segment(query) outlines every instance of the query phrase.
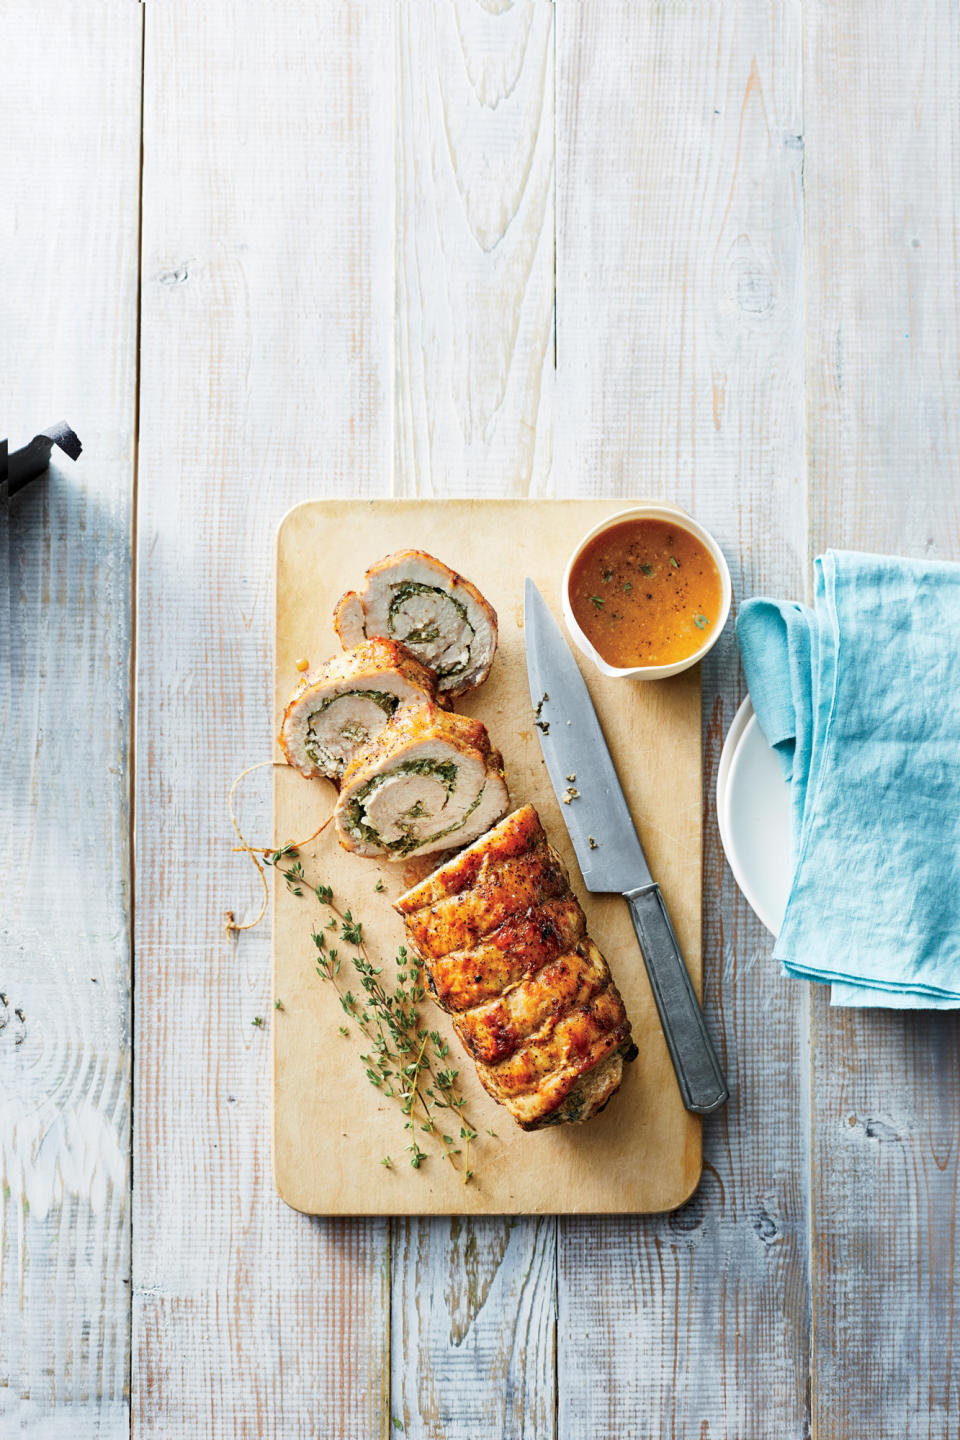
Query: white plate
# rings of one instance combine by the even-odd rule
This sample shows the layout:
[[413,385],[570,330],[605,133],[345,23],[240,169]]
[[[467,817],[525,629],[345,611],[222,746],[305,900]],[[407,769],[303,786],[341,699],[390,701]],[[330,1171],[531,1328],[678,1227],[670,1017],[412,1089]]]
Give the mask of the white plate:
[[741,704],[732,722],[724,742],[718,768],[716,787],[718,814],[722,826],[722,817],[719,813],[725,788],[731,760],[748,721],[754,713],[748,696]]
[[735,880],[750,905],[767,929],[776,935],[781,927],[792,878],[790,847],[790,795],[778,761],[761,730],[748,697],[739,708],[725,741],[718,769],[717,806],[721,840]]

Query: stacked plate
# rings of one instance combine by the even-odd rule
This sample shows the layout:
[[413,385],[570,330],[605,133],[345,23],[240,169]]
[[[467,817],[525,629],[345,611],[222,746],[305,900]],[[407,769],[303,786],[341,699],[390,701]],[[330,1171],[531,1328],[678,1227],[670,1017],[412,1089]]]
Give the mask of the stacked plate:
[[748,697],[738,710],[725,741],[719,764],[717,782],[717,807],[720,836],[730,868],[745,898],[766,928],[778,935],[787,904],[792,876],[790,833],[790,794],[778,762],[759,725]]

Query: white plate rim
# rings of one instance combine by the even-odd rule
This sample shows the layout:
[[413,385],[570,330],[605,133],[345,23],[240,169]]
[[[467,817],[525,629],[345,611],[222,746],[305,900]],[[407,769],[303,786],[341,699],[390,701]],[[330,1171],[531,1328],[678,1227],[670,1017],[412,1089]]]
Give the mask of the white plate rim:
[[779,932],[779,924],[756,894],[741,865],[736,845],[732,839],[733,831],[731,816],[731,777],[735,777],[736,760],[741,746],[752,732],[761,730],[748,696],[739,708],[726,738],[718,768],[717,795],[717,815],[721,841],[727,861],[736,882],[751,908],[768,931],[776,937]]
[[736,749],[742,737],[745,727],[754,713],[751,700],[748,694],[740,704],[731,723],[724,741],[718,766],[716,785],[716,799],[718,823],[722,834],[724,821],[722,813],[722,808],[730,769]]

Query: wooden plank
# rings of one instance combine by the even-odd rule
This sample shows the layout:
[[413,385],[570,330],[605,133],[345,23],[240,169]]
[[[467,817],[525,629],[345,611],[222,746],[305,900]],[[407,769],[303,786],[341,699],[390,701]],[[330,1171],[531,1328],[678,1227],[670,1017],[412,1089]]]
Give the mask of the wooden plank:
[[[578,4],[557,5],[557,348],[555,482],[560,491],[666,494],[686,505],[717,534],[730,561],[736,599],[763,589],[795,594],[802,583],[804,554],[802,198],[799,4]],[[729,631],[703,668],[706,766],[704,966],[706,1011],[732,1083],[727,1111],[704,1125],[705,1177],[692,1202],[672,1216],[638,1221],[561,1220],[558,1243],[558,1426],[563,1440],[592,1435],[692,1437],[803,1433],[807,1418],[808,1317],[806,1155],[802,1068],[806,1055],[805,991],[785,983],[769,959],[771,941],[747,909],[724,866],[716,830],[712,777],[739,692],[735,640]]]
[[[465,1186],[462,1170],[435,1157],[413,1170],[403,1149],[407,1139],[396,1102],[374,1095],[359,1054],[369,1046],[339,1032],[343,1016],[332,987],[318,983],[310,925],[320,912],[282,885],[274,900],[274,975],[285,1006],[274,1042],[274,1171],[280,1193],[298,1209],[325,1214],[489,1215],[665,1211],[689,1196],[700,1176],[700,1121],[684,1110],[643,964],[612,964],[641,1054],[626,1069],[620,1094],[587,1126],[526,1135],[484,1090],[446,1015],[428,1002],[429,1025],[443,1032],[460,1073],[461,1092],[479,1139],[471,1149],[476,1181]],[[557,580],[576,541],[620,507],[611,501],[318,501],[300,506],[285,519],[277,544],[276,728],[298,676],[297,657],[317,662],[338,649],[330,617],[339,596],[357,583],[363,566],[409,545],[411,538],[473,581],[501,616],[496,664],[481,689],[458,702],[458,709],[484,721],[503,756],[512,804],[534,803],[583,905],[590,934],[606,956],[635,956],[636,942],[628,910],[619,897],[586,894],[533,722],[521,625],[524,574],[532,577],[558,612]],[[665,685],[633,685],[602,677],[586,659],[582,664],[611,750],[696,983],[700,977],[701,719],[699,677],[688,671]],[[307,875],[332,887],[341,907],[361,919],[369,954],[388,969],[405,935],[392,903],[406,888],[403,865],[366,861],[342,849],[331,826],[302,852]],[[333,810],[333,788],[283,768],[274,776],[277,837],[309,836]],[[349,529],[355,545],[335,554],[335,537]],[[642,776],[630,764],[639,748],[649,763]],[[504,533],[517,537],[509,550],[499,543]],[[344,968],[351,975],[349,952],[339,947]],[[317,577],[318,555],[325,557],[323,577]],[[546,706],[556,726],[563,713]]]
[[[392,461],[393,16],[391,7],[292,0],[244,0],[224,11],[171,2],[146,7],[142,406],[139,526],[137,1024],[134,1222],[134,1434],[138,1437],[334,1436],[362,1440],[386,1433],[388,1318],[387,1226],[379,1222],[315,1222],[289,1211],[274,1193],[269,1154],[269,1039],[273,1018],[267,925],[231,941],[222,932],[226,909],[252,919],[261,899],[251,867],[232,855],[226,791],[241,767],[270,756],[273,535],[284,510],[307,495],[384,492]],[[240,805],[254,837],[269,831],[269,772],[260,773]]]
[[[522,0],[512,6],[468,0],[422,0],[397,7],[396,397],[395,492],[412,495],[544,493],[550,472],[553,339],[553,5],[547,0]],[[490,1433],[525,1437],[553,1435],[554,1317],[535,1313],[553,1292],[553,1247],[550,1227],[532,1220],[516,1222],[504,1246],[502,1222],[484,1219],[458,1221],[458,1245],[451,1246],[449,1220],[395,1222],[393,1258],[392,1394],[408,1439],[477,1440],[477,1417],[490,1417]],[[487,1296],[532,1306],[527,1337],[519,1338]]]
[[416,495],[475,494],[502,496],[542,491],[551,466],[550,425],[553,334],[553,0],[520,0],[512,5],[471,0],[422,0],[397,7],[397,126],[396,297],[397,308],[396,493]]
[[452,1437],[520,1437],[524,1440],[551,1440],[555,1433],[555,1261],[557,1220],[547,1217],[529,1220],[507,1217],[485,1220],[456,1217],[447,1219],[394,1221],[392,1305],[394,1354],[406,1357],[405,1365],[394,1364],[392,1410],[404,1426],[403,1434],[448,1440]]
[[38,1437],[119,1437],[128,1434],[130,1077],[128,728],[130,712],[131,602],[129,572],[134,445],[141,18],[137,7],[6,4],[0,56],[0,130],[4,138],[4,201],[0,215],[0,357],[6,425],[13,448],[62,416],[75,426],[85,447],[79,464],[56,459],[48,475],[4,505],[0,589],[7,622],[2,629],[0,838],[6,863],[0,943],[0,1327],[0,1432]]
[[[960,105],[960,12],[946,0],[925,0],[900,12],[876,2],[840,8],[818,1],[807,7],[804,65],[807,97],[807,237],[809,304],[808,416],[812,554],[829,545],[960,560],[960,435],[955,397],[960,369],[958,109]],[[832,1011],[819,990],[814,1010],[813,1135],[813,1417],[817,1436],[896,1435],[904,1440],[956,1432],[960,1410],[957,1374],[957,1232],[960,1018],[955,1014]],[[852,1356],[874,1361],[851,1374]]]

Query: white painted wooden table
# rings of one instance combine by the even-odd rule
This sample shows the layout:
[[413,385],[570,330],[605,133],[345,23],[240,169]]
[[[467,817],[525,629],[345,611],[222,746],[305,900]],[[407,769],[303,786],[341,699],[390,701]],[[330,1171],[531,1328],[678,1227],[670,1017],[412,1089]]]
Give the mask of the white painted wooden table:
[[[816,1436],[853,1440],[957,1435],[960,1418],[955,1330],[960,1034],[955,1015],[832,1014],[822,994],[783,980],[723,861],[706,790],[705,1003],[734,1088],[730,1107],[706,1126],[704,1183],[683,1211],[656,1219],[325,1223],[290,1213],[272,1192],[269,1158],[267,1038],[250,1020],[269,1011],[268,934],[224,937],[223,911],[256,908],[254,881],[231,853],[224,794],[234,773],[268,753],[273,531],[284,510],[305,496],[338,495],[359,470],[363,494],[667,494],[694,510],[725,544],[737,593],[802,594],[813,554],[828,543],[960,559],[960,7],[940,0],[241,0],[205,7],[179,0],[0,0],[0,423],[17,443],[62,414],[86,447],[3,511],[2,857],[0,1060],[0,1435],[37,1437],[298,1437],[571,1440]],[[730,635],[704,672],[707,776],[742,689]]]

